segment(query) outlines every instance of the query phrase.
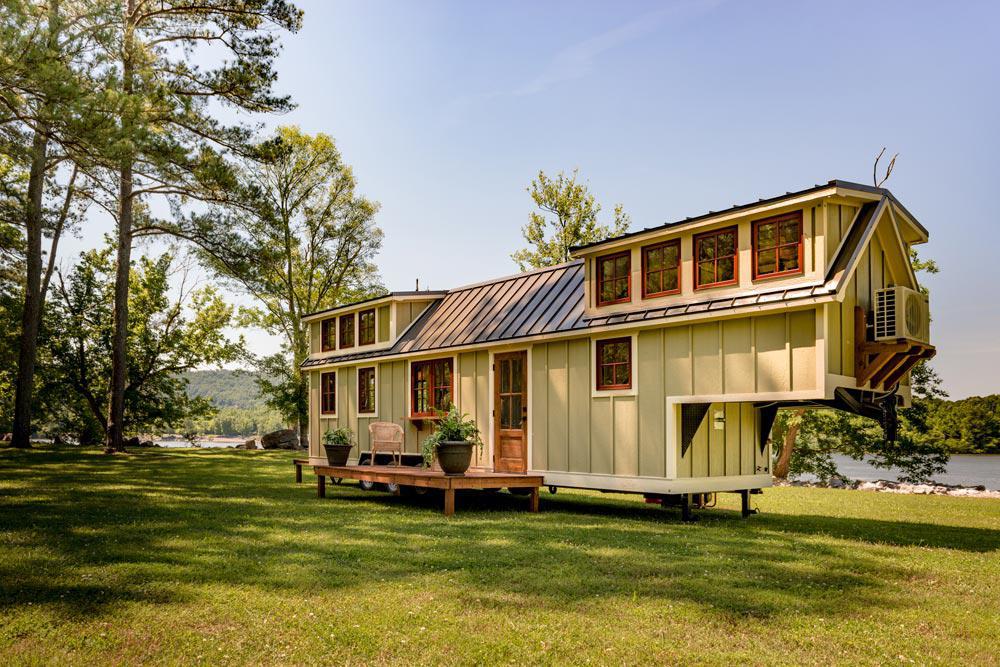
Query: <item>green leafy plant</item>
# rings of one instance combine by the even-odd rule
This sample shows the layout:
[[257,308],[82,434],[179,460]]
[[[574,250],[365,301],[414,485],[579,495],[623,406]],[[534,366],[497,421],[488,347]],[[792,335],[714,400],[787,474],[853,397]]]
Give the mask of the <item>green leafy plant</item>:
[[422,454],[425,465],[430,466],[433,461],[435,450],[441,442],[452,442],[467,441],[477,446],[481,449],[483,445],[479,430],[474,420],[470,418],[465,414],[460,413],[453,404],[447,412],[438,411],[438,419],[436,423],[434,432],[422,442]]
[[347,427],[342,427],[335,429],[327,429],[323,436],[323,445],[353,445],[353,433],[351,429]]

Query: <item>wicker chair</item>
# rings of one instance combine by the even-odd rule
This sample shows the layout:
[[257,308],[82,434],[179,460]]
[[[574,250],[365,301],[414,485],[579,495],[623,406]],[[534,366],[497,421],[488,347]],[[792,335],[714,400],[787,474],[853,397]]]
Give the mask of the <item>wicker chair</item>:
[[371,422],[369,426],[370,440],[370,464],[374,466],[376,453],[380,451],[393,452],[396,465],[402,465],[401,456],[403,452],[404,440],[404,430],[399,424],[388,422]]

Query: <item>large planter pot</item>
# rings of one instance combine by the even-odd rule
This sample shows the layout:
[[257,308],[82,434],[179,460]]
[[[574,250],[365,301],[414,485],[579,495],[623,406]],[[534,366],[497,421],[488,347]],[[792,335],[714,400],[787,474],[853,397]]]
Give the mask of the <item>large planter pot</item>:
[[447,475],[459,476],[464,474],[470,466],[471,462],[473,443],[466,441],[443,441],[437,445],[437,456],[438,462],[443,472]]
[[323,444],[328,461],[331,466],[341,466],[346,465],[352,448],[351,444]]

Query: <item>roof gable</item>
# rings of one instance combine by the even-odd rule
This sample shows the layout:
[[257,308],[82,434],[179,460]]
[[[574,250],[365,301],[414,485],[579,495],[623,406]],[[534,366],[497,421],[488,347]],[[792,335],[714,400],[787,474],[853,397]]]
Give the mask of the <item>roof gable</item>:
[[872,239],[877,237],[885,254],[885,264],[891,276],[893,284],[902,285],[915,289],[919,288],[905,245],[902,240],[893,210],[894,202],[886,196],[877,202],[869,202],[860,207],[848,231],[844,236],[826,275],[826,285],[837,291],[838,298],[842,298],[845,290],[871,243]]

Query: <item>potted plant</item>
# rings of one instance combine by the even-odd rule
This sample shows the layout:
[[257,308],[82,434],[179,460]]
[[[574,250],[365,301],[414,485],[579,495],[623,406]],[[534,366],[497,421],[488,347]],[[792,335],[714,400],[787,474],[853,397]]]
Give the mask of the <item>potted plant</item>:
[[463,475],[470,466],[473,446],[482,447],[483,443],[480,437],[480,432],[474,420],[459,412],[455,406],[451,406],[447,413],[439,412],[439,418],[431,435],[423,441],[422,450],[425,465],[430,466],[436,454],[441,469],[448,475]]
[[353,446],[353,432],[347,426],[335,429],[328,429],[323,436],[323,444],[329,464],[333,466],[341,466],[346,465],[350,453]]

